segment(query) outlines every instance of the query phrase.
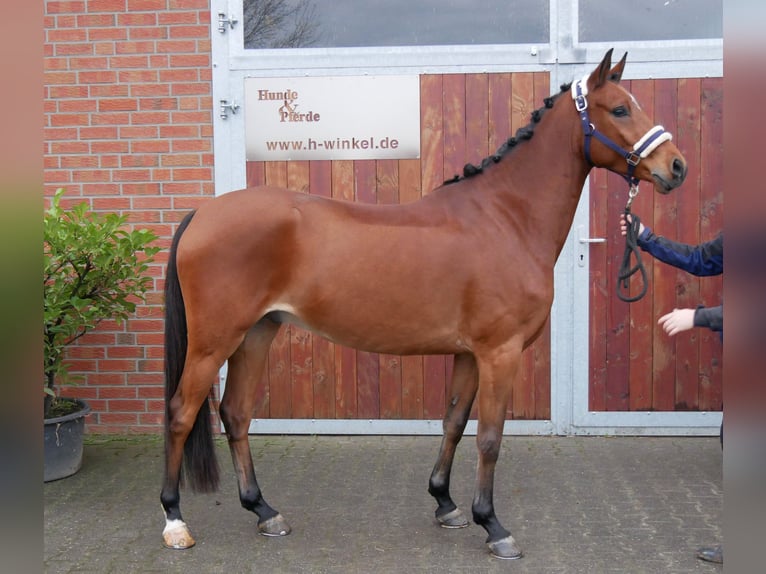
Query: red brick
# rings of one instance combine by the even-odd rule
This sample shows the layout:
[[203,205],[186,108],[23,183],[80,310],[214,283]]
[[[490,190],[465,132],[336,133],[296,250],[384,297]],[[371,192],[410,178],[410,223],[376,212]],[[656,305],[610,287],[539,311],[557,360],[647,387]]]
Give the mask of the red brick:
[[95,12],[106,12],[110,13],[119,12],[125,12],[126,8],[126,4],[125,0],[88,0],[88,11],[92,13]]
[[168,69],[159,71],[159,75],[160,81],[169,83],[180,82],[197,82],[199,79],[199,70],[192,68],[184,68],[182,69]]
[[153,96],[157,97],[170,96],[170,85],[159,83],[147,84],[131,84],[131,95],[135,97],[149,97]]
[[82,192],[85,196],[108,195],[118,195],[120,192],[120,186],[117,184],[109,184],[101,182],[97,183],[84,184],[82,187]]
[[138,366],[139,370],[143,372],[163,372],[164,368],[164,360],[138,360]]
[[105,57],[95,56],[91,57],[73,57],[70,61],[70,65],[72,69],[82,70],[89,69],[87,70],[104,69],[109,68],[109,59]]
[[95,154],[114,153],[125,153],[129,152],[129,143],[121,141],[97,141],[90,144],[91,151]]
[[168,0],[168,8],[171,10],[209,10],[208,0]]
[[202,152],[207,151],[211,151],[212,147],[212,141],[207,139],[196,139],[194,140],[176,140],[172,141],[172,148],[174,152],[181,152],[198,151]]
[[161,156],[162,166],[189,166],[196,167],[200,166],[200,158],[199,154],[181,154],[175,153]]
[[199,83],[181,83],[173,84],[170,92],[174,95],[184,95],[195,94],[206,95],[211,92],[211,85],[206,82],[201,82]]
[[124,70],[119,72],[119,82],[126,83],[147,83],[156,82],[158,78],[158,74],[157,70]]
[[171,144],[170,141],[163,139],[158,139],[154,140],[138,141],[131,142],[131,151],[134,153],[159,153],[168,152]]
[[93,198],[93,211],[100,211],[121,212],[119,211],[130,209],[130,198],[124,197],[113,197],[99,198]]
[[123,155],[120,160],[120,167],[153,167],[159,165],[159,159],[157,155],[138,154]]
[[209,180],[212,179],[212,170],[209,168],[177,168],[173,170],[172,177],[173,181],[182,181],[186,180],[191,181]]
[[133,386],[128,386],[123,383],[123,384],[116,386],[100,387],[98,394],[99,399],[136,399],[138,395],[137,390]]
[[116,127],[92,127],[88,128],[80,128],[80,139],[117,139],[118,131]]
[[117,14],[117,21],[119,26],[157,26],[157,12],[128,12]]
[[127,138],[131,139],[134,138],[138,139],[139,138],[143,139],[154,138],[158,136],[158,130],[156,126],[124,126],[120,128],[120,138]]
[[[181,54],[185,56],[191,57],[196,54],[197,50],[196,42],[193,40],[166,40],[157,42],[157,54],[168,54],[171,62],[171,67],[175,67],[173,60],[175,56]],[[192,66],[189,64],[184,64],[184,66]]]
[[56,71],[52,72],[44,72],[43,79],[45,86],[62,85],[75,85],[77,82],[77,72],[71,71],[63,72],[65,71]]
[[97,83],[114,84],[117,80],[117,76],[116,72],[109,70],[102,70],[98,71],[80,71],[78,75],[79,84],[99,84]]
[[47,142],[48,141],[61,140],[61,141],[68,140],[76,140],[78,132],[77,128],[66,127],[64,128],[56,128],[50,127],[43,130],[43,136]]
[[86,4],[84,0],[61,0],[57,1],[49,1],[44,4],[46,14],[54,14],[75,13],[84,12],[86,8]]
[[96,84],[90,86],[90,96],[94,98],[104,98],[111,99],[129,96],[129,86],[122,84]]
[[210,27],[206,25],[200,25],[198,26],[174,26],[170,28],[170,38],[207,38],[210,33]]
[[135,370],[137,361],[125,359],[102,359],[98,361],[98,370],[101,372],[123,372]]
[[170,123],[170,114],[167,112],[136,112],[131,115],[131,123],[135,125],[149,124],[150,125],[158,125]]
[[58,102],[59,112],[63,113],[70,112],[88,112],[96,110],[96,102],[90,99],[74,99],[70,100],[62,100]]
[[[100,387],[120,387],[124,388],[127,383],[126,376],[122,373],[90,373],[88,376],[88,383],[91,385],[97,385]],[[104,399],[103,394],[100,390],[98,396]]]
[[99,167],[99,157],[95,155],[69,155],[61,157],[61,167],[65,168]]
[[129,112],[119,112],[117,113],[98,113],[92,115],[92,121],[93,125],[122,125],[129,124],[130,116]]
[[87,43],[58,43],[55,48],[55,54],[58,56],[65,56],[89,54],[93,54],[93,48],[91,44]]
[[55,28],[46,30],[46,40],[51,43],[76,42],[82,42],[87,40],[87,30],[76,28]]
[[105,349],[102,347],[96,347],[76,345],[71,345],[67,351],[67,357],[74,359],[99,359],[105,357]]
[[140,183],[125,183],[121,186],[125,195],[159,195],[160,191],[160,183],[142,182]]
[[107,13],[99,13],[97,14],[85,14],[77,16],[76,26],[79,28],[114,27],[115,25],[115,15]]
[[147,56],[115,56],[110,59],[112,68],[145,68],[149,67],[149,60]]
[[[145,333],[137,333],[137,344],[142,345],[164,345],[164,335],[159,332],[147,332]],[[155,255],[155,260],[157,257]]]
[[136,99],[128,98],[121,98],[119,99],[100,99],[98,105],[99,112],[122,111],[132,111],[138,109],[138,102]]
[[159,25],[161,26],[139,27],[135,27],[129,28],[129,36],[131,40],[146,39],[166,39],[168,36],[168,31],[166,27]]
[[54,127],[71,126],[87,126],[89,123],[89,115],[80,113],[80,114],[71,113],[73,114],[56,114],[50,116],[50,125]]
[[171,12],[159,12],[158,16],[159,18],[158,23],[161,25],[198,24],[198,15],[196,12],[186,11],[173,11]]
[[116,53],[121,54],[149,54],[155,52],[155,41],[131,41],[117,42],[116,45]]
[[[204,68],[211,66],[211,59],[209,55],[205,54],[198,55],[193,53],[197,50],[193,49],[188,51],[192,53],[187,54],[173,55],[170,56],[170,67],[177,68],[189,67]],[[171,51],[176,54],[179,54],[180,51],[175,50]]]
[[164,375],[160,373],[129,373],[127,376],[127,384],[139,386],[138,391],[139,396],[142,396],[145,391],[152,397],[156,391],[146,391],[147,389],[161,388],[164,383]]
[[44,182],[49,183],[68,183],[72,181],[72,175],[70,171],[46,170],[43,176]]
[[113,180],[122,182],[133,181],[143,181],[151,179],[149,169],[122,169],[114,172],[113,175]]
[[174,198],[174,203],[173,205],[175,210],[182,210],[186,211],[188,210],[197,209],[204,204],[210,201],[210,197],[196,196],[194,197],[178,197]]
[[51,142],[50,148],[52,153],[57,154],[78,154],[90,152],[90,146],[87,142],[71,141],[65,141],[61,142]]
[[119,156],[100,155],[100,167],[105,168],[116,168],[120,166]]
[[76,85],[70,86],[51,86],[49,96],[54,99],[77,98],[84,98],[88,96],[88,86]]
[[155,11],[159,12],[167,9],[167,4],[166,0],[128,0],[128,10],[133,11]]
[[178,109],[178,98],[168,97],[166,98],[143,98],[139,100],[139,110],[174,110]]
[[109,170],[102,170],[94,169],[92,170],[73,170],[71,173],[74,181],[83,182],[109,182],[111,173]]
[[[128,36],[127,31],[125,28],[110,25],[110,27],[104,28],[92,28],[88,30],[88,37],[91,42],[109,40],[115,41],[122,40],[126,40]],[[114,49],[110,52],[114,54]]]
[[110,56],[114,54],[114,44],[111,42],[98,42],[94,44],[94,53],[97,55],[106,56]]

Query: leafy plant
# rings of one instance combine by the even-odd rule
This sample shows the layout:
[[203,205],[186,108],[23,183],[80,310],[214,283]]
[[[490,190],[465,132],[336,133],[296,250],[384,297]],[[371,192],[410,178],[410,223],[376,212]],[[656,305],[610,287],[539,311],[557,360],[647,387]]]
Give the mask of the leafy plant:
[[51,398],[56,396],[56,383],[67,384],[72,382],[64,357],[65,349],[104,319],[114,319],[119,323],[124,321],[136,310],[136,302],[144,300],[153,280],[144,274],[159,248],[149,245],[158,238],[151,230],[143,229],[129,231],[125,227],[128,217],[112,213],[100,214],[89,212],[87,201],[64,210],[59,203],[65,191],[59,188],[53,197],[44,217],[44,393]]

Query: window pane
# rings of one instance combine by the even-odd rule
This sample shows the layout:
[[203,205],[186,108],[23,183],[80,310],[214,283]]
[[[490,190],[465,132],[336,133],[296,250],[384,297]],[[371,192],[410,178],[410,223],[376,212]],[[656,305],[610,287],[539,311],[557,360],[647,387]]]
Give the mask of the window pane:
[[723,0],[579,0],[579,42],[604,41],[659,40],[690,39],[718,39],[723,37]]
[[400,0],[244,0],[244,27],[245,48],[348,47],[537,43],[548,43],[549,27],[549,2],[540,0]]

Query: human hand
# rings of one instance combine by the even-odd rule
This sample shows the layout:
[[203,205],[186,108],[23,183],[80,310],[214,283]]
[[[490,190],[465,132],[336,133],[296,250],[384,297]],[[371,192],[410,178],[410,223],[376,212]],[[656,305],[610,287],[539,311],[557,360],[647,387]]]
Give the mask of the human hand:
[[[632,222],[632,216],[629,214],[627,214],[627,222],[626,219],[626,215],[624,212],[620,214],[620,221],[621,235],[626,237],[628,224]],[[645,228],[643,223],[639,222],[639,237],[643,232]]]
[[671,312],[661,317],[658,321],[658,323],[668,335],[673,336],[681,332],[691,329],[694,325],[694,317],[696,309],[675,309]]

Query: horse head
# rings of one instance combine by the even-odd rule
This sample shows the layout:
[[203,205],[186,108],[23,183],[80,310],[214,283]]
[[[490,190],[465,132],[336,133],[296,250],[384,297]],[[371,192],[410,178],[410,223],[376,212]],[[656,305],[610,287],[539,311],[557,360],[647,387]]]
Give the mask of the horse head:
[[608,169],[621,175],[635,187],[639,180],[653,182],[656,191],[665,195],[684,181],[687,171],[687,162],[672,140],[672,136],[661,126],[655,126],[634,97],[619,85],[627,57],[627,52],[615,66],[611,66],[611,48],[596,69],[590,74],[572,85],[572,96],[581,119],[584,156],[592,165]]

